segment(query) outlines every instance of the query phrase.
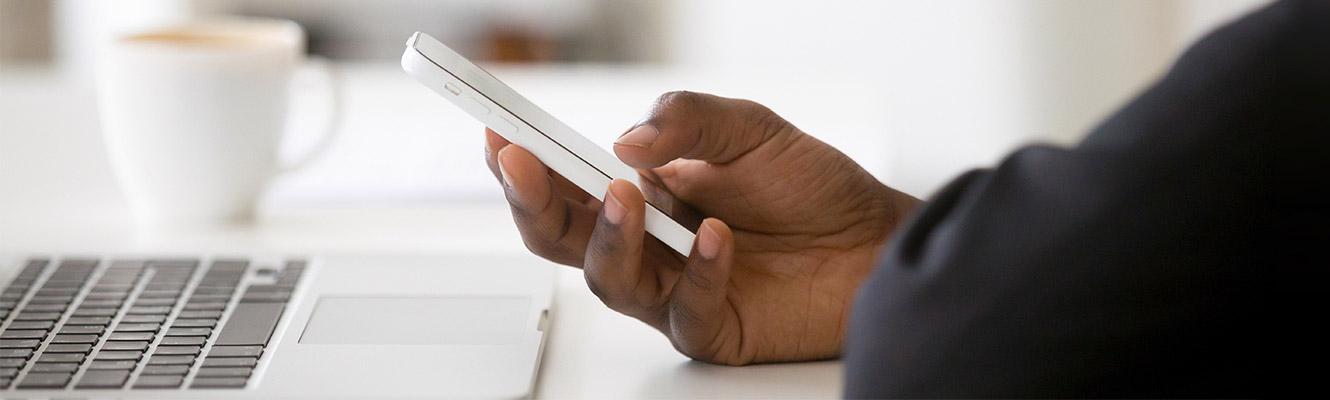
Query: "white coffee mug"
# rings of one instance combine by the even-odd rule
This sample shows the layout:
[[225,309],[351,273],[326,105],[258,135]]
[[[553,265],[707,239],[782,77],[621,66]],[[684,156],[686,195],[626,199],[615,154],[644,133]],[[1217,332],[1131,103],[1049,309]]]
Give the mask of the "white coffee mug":
[[[296,23],[283,20],[248,18],[192,22],[129,35],[110,42],[104,50],[98,68],[98,91],[102,125],[112,169],[138,219],[153,225],[186,225],[252,220],[259,197],[271,177],[306,163],[324,149],[334,133],[338,101],[331,72],[326,62],[305,60],[305,35]],[[306,63],[313,63],[327,80],[328,111],[322,143],[292,165],[280,165],[277,149],[287,125],[292,76]]]

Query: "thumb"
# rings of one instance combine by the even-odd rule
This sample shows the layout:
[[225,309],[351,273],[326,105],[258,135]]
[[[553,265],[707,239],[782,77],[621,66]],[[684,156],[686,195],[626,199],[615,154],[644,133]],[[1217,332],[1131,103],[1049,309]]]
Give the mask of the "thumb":
[[737,317],[726,299],[730,274],[733,262],[733,236],[731,230],[720,220],[708,218],[699,229],[694,249],[670,295],[668,313],[672,338],[675,345],[682,353],[693,358],[719,362],[732,362],[727,355],[722,354],[722,345],[731,342],[721,339],[722,329],[727,323],[738,323]]
[[637,168],[656,168],[678,158],[697,159],[719,164],[727,163],[764,144],[799,132],[792,125],[761,104],[747,100],[726,98],[708,94],[681,91],[667,93],[659,97],[646,118],[619,138],[614,145],[615,154],[627,164]]

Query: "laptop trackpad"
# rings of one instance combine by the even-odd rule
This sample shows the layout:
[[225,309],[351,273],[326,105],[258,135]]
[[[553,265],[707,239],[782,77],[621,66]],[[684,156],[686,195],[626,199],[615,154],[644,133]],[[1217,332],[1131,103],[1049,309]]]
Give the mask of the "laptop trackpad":
[[520,339],[529,312],[530,300],[524,297],[335,297],[325,296],[320,298],[299,340],[301,344],[399,345],[511,344]]

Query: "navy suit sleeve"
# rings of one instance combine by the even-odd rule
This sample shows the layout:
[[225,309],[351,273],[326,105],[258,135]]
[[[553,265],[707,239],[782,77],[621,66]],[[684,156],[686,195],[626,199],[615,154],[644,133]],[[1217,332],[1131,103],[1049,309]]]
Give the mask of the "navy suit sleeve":
[[[970,172],[944,188],[895,235],[874,274],[856,296],[845,351],[846,397],[1240,397],[1268,395],[1297,369],[1277,358],[1318,347],[1325,336],[1309,333],[1309,319],[1324,319],[1316,286],[1325,283],[1324,264],[1298,260],[1324,236],[1325,217],[1315,213],[1323,201],[1324,178],[1319,178],[1327,153],[1321,138],[1330,133],[1325,115],[1330,114],[1330,1],[1286,1],[1269,6],[1215,31],[1189,49],[1165,77],[1094,130],[1075,148],[1036,146],[1018,150],[993,169]],[[1297,316],[1283,324],[1271,306]]]

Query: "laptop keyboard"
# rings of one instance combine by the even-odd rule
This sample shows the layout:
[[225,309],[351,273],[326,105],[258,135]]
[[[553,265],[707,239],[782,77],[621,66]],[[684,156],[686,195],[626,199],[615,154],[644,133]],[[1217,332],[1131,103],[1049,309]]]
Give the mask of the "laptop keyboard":
[[117,389],[240,389],[246,387],[305,268],[305,260],[286,261],[281,269],[273,266],[251,266],[248,260],[214,260],[206,266],[197,259],[129,260],[67,259],[55,263],[47,259],[30,259],[0,294],[0,390]]

